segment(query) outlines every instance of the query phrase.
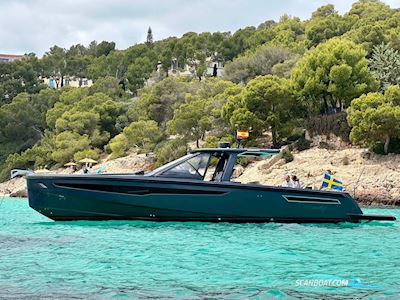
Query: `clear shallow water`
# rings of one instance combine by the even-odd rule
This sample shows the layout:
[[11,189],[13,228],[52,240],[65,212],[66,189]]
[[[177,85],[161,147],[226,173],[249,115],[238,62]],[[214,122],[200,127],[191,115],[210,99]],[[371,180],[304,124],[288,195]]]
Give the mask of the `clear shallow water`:
[[[118,221],[96,222],[79,221],[75,222],[53,222],[30,209],[26,200],[5,199],[0,198],[0,298],[24,298],[28,299],[59,298],[93,299],[124,298],[169,298],[196,299],[205,297],[234,299],[245,298],[262,299],[275,297],[293,299],[319,299],[323,297],[335,299],[352,299],[356,297],[368,299],[391,299],[400,297],[400,222],[390,223],[373,222],[359,225],[350,224],[334,225],[191,223],[161,223]],[[315,279],[348,279],[351,286],[329,287],[297,286],[295,280],[310,280]],[[364,209],[368,212],[400,216],[400,209]]]

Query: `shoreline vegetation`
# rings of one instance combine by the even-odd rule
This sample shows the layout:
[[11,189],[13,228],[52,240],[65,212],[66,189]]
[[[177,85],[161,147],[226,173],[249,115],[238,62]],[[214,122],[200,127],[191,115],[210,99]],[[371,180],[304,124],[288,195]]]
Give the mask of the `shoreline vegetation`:
[[[156,167],[184,155],[190,147],[214,147],[221,141],[234,143],[236,130],[248,130],[250,136],[241,145],[245,147],[274,148],[288,147],[282,160],[269,167],[261,162],[251,163],[240,176],[243,182],[257,181],[273,185],[280,184],[285,173],[295,173],[305,185],[318,186],[323,171],[331,170],[335,176],[343,181],[350,194],[355,193],[361,203],[370,204],[400,205],[399,177],[400,129],[400,11],[377,0],[361,0],[354,3],[349,11],[340,16],[332,4],[321,6],[306,20],[285,15],[277,21],[268,20],[257,26],[249,26],[234,32],[189,32],[181,36],[154,41],[150,28],[145,42],[136,44],[124,50],[116,50],[114,42],[93,42],[86,46],[77,43],[69,48],[53,47],[41,58],[32,53],[12,62],[0,62],[0,183],[3,193],[11,183],[6,182],[12,169],[50,170],[64,173],[63,165],[84,159],[101,160],[96,170],[104,165],[107,172],[120,171],[116,165],[123,161],[127,172]],[[79,87],[69,86],[71,80],[79,81]],[[251,172],[262,171],[259,179]],[[89,80],[93,85],[80,84]],[[45,85],[50,79],[53,85]]]

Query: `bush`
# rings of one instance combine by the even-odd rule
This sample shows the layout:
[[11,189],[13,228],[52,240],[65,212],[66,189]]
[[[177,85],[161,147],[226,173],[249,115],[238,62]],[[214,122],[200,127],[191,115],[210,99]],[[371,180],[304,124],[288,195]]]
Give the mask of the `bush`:
[[205,142],[203,146],[205,148],[216,148],[218,143],[220,139],[218,137],[210,135],[206,137]]
[[288,163],[294,160],[294,158],[293,154],[289,151],[284,151],[282,154],[282,158],[284,159],[286,163]]
[[206,137],[205,142],[203,147],[206,148],[215,148],[217,147],[219,142],[228,142],[231,144],[231,148],[235,146],[235,140],[233,136],[229,136],[219,137],[210,135]]
[[[391,153],[400,154],[400,139],[392,139],[389,144],[388,151],[388,153]],[[375,153],[381,155],[386,155],[384,151],[384,144],[382,143],[377,143],[371,147],[371,150]]]
[[287,138],[287,141],[294,142],[302,138],[305,138],[305,130],[301,128],[295,128],[292,132]]
[[347,120],[347,115],[345,111],[331,115],[325,115],[313,117],[306,121],[306,129],[312,134],[323,135],[327,136],[334,135],[341,138],[345,141],[349,141],[349,136],[351,128],[349,126]]
[[342,160],[343,165],[349,165],[350,161],[349,163],[349,159],[348,156],[344,156]]
[[156,162],[156,166],[159,166],[179,158],[180,157],[181,157],[187,153],[187,145],[186,141],[179,139],[172,139],[174,140],[169,140],[158,144],[155,150],[157,158]]
[[129,146],[135,146],[140,147],[143,152],[149,152],[153,151],[158,142],[162,140],[164,136],[163,133],[155,121],[151,120],[138,120],[140,121],[133,122],[128,126],[124,128],[123,133],[126,137]]
[[109,153],[112,153],[112,158],[117,158],[125,155],[127,151],[129,148],[129,144],[125,134],[121,133],[116,136],[110,140],[109,144],[105,146],[105,150]]
[[236,162],[238,164],[242,166],[243,167],[247,167],[253,160],[254,162],[254,158],[248,157],[239,157]]
[[305,150],[310,149],[311,145],[311,141],[310,141],[304,138],[306,137],[302,137],[298,139],[295,145],[295,148],[300,151],[304,151]]

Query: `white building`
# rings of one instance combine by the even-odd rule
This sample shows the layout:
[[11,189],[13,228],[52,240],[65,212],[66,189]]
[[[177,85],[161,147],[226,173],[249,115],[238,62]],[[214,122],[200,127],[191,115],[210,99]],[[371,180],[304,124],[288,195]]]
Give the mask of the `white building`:
[[[200,62],[198,61],[193,61],[193,62],[188,64],[188,63],[184,65],[183,70],[179,70],[178,66],[177,59],[173,59],[171,63],[171,66],[168,71],[168,74],[172,76],[177,76],[192,77],[196,75],[196,65]],[[208,57],[206,60],[206,70],[205,74],[206,76],[210,76],[221,77],[223,74],[224,67],[223,62],[217,60],[212,57]]]
[[0,54],[0,62],[11,62],[17,60],[19,60],[23,58],[23,55],[6,54]]
[[[89,79],[85,78],[67,77],[66,76],[63,80],[63,86],[80,87],[89,87],[93,85],[93,81]],[[44,84],[45,84],[51,88],[60,88],[61,86],[60,78],[42,78]]]
[[213,59],[210,57],[206,59],[207,68],[206,73],[206,75],[212,76],[217,75],[214,77],[221,77],[223,74],[224,67],[223,62]]

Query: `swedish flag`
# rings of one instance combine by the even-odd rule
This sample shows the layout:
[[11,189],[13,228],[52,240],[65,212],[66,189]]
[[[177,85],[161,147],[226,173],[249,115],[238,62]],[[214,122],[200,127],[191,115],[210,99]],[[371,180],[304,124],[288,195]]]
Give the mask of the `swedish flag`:
[[326,173],[324,173],[324,177],[322,181],[322,187],[330,189],[342,191],[343,189],[343,184],[341,181],[334,178],[330,174]]

